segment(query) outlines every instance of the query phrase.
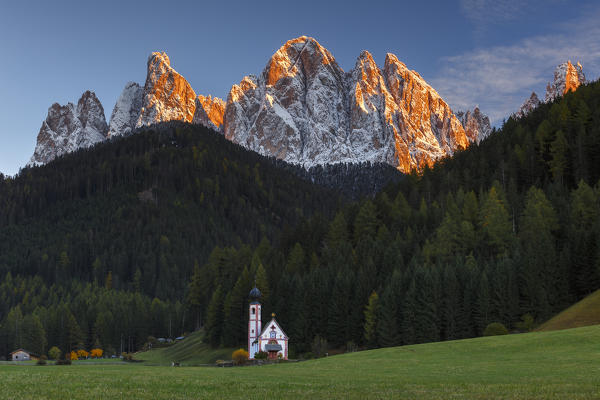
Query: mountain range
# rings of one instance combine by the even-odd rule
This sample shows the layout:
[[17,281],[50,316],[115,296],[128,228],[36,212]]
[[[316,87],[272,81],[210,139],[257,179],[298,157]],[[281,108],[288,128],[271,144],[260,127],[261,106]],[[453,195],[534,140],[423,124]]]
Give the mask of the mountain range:
[[[138,128],[161,122],[176,120],[203,125],[219,131],[228,139],[254,151],[307,167],[337,163],[384,162],[404,172],[421,168],[474,142],[478,142],[491,131],[489,120],[477,109],[456,115],[434,89],[415,71],[410,70],[394,55],[388,52],[383,68],[379,68],[368,51],[361,52],[353,69],[346,72],[338,65],[333,55],[313,38],[303,36],[286,42],[271,58],[260,76],[248,75],[231,88],[226,101],[216,97],[197,95],[189,83],[172,66],[166,53],[154,52],[148,59],[145,86],[129,81],[119,97],[107,125],[102,105],[92,92],[86,92],[80,101],[91,105],[81,110],[70,103],[66,106],[52,105],[39,133],[36,148],[29,165],[44,164],[63,154],[116,136],[127,135]],[[88,120],[95,123],[91,125],[80,122]]]
[[[567,62],[560,64],[555,68],[553,82],[547,83],[545,98],[544,102],[548,103],[557,99],[570,91],[575,91],[581,85],[585,84],[586,80],[581,63],[577,62],[575,66],[569,60]],[[531,95],[514,115],[519,118],[526,116],[534,109],[537,108],[541,102],[537,94],[533,91]]]
[[[226,100],[197,94],[185,78],[174,69],[166,53],[153,52],[147,60],[147,77],[143,87],[135,82],[127,82],[113,109],[109,125],[106,121],[103,107],[92,91],[86,91],[76,106],[70,103],[63,107],[56,103],[51,106],[38,134],[36,149],[28,165],[42,165],[63,154],[118,136],[128,135],[137,129],[157,123],[175,120],[207,126],[221,133],[229,140],[256,152],[308,168],[319,165],[342,163],[386,163],[405,173],[421,168],[485,138],[492,132],[489,118],[476,107],[471,111],[454,111],[417,72],[409,69],[393,54],[387,53],[383,68],[378,67],[369,51],[361,51],[352,70],[345,72],[337,63],[333,55],[313,38],[304,36],[288,41],[275,52],[260,75],[248,75],[232,87]],[[574,66],[569,62],[557,66],[553,83],[548,84],[546,101],[550,101],[585,82],[581,64]],[[516,115],[524,115],[540,103],[534,92]]]

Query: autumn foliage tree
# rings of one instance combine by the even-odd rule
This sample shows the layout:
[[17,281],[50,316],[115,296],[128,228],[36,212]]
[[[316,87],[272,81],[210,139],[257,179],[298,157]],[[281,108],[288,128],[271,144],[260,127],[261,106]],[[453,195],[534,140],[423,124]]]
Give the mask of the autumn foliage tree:
[[238,349],[232,353],[232,358],[235,365],[244,365],[247,361],[249,357],[249,355],[247,351],[243,349]]
[[93,358],[102,358],[103,354],[103,350],[99,348],[95,348],[90,351],[90,356]]

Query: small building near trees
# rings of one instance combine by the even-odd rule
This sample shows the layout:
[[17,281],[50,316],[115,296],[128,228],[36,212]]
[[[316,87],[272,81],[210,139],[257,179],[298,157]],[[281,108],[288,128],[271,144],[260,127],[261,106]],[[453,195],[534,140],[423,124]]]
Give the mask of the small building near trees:
[[288,337],[275,319],[275,314],[272,314],[272,320],[262,328],[261,304],[259,300],[262,295],[258,288],[254,287],[251,291],[249,296],[251,301],[249,307],[248,340],[248,347],[249,359],[254,359],[256,354],[260,352],[267,352],[269,359],[288,359]]
[[19,349],[10,353],[10,357],[12,361],[19,361],[38,360],[40,356],[36,354],[31,352],[24,349]]

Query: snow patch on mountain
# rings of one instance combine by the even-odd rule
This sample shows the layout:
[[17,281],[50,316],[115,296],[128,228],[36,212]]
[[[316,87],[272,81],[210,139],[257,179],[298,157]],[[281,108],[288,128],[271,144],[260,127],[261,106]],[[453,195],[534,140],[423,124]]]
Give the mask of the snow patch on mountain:
[[76,106],[72,103],[65,105],[54,103],[48,110],[48,114],[42,125],[38,134],[36,147],[28,165],[39,165],[48,163],[60,155],[93,145],[106,139],[108,130],[103,107],[93,91],[85,91],[79,100]]
[[109,126],[108,137],[120,136],[129,134],[134,130],[141,111],[144,92],[143,88],[138,84],[134,82],[128,82],[119,97],[113,109]]

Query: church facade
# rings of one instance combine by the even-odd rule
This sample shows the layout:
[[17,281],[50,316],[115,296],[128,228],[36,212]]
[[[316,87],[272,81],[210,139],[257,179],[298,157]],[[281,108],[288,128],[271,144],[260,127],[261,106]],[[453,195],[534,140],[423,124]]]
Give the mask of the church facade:
[[263,328],[262,324],[261,305],[259,301],[261,293],[256,287],[251,290],[250,295],[248,331],[248,347],[249,359],[254,359],[257,352],[266,352],[269,359],[288,359],[288,343],[289,339],[275,318],[275,314],[272,314],[272,319]]

